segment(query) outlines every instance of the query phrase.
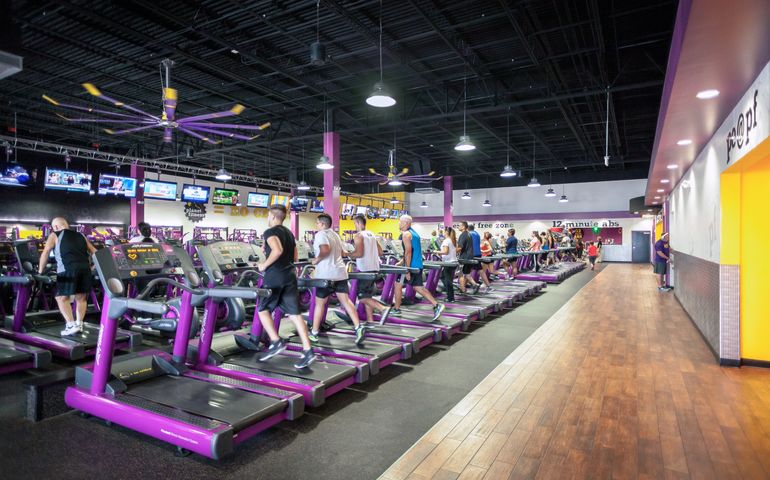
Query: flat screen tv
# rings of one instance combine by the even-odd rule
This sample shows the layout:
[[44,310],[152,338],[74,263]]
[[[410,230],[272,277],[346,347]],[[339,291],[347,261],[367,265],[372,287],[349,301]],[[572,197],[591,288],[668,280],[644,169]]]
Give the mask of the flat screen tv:
[[251,207],[262,208],[268,208],[269,204],[270,195],[265,193],[260,193],[252,192],[248,194],[247,202],[247,206]]
[[367,207],[367,211],[366,214],[367,218],[372,219],[374,219],[378,218],[379,214],[379,209],[378,209],[374,207]]
[[90,173],[50,168],[46,168],[45,187],[47,189],[61,190],[77,192],[90,192],[92,176]]
[[389,218],[390,214],[390,210],[387,208],[381,208],[379,212],[379,218],[385,219]]
[[210,192],[210,187],[190,184],[184,184],[183,186],[181,199],[183,202],[198,203],[204,204],[208,203]]
[[366,215],[368,211],[368,207],[359,205],[359,206],[356,207],[355,214]]
[[288,210],[290,207],[290,198],[289,196],[279,195],[272,195],[271,201],[270,204],[272,205],[276,205],[276,204],[285,206]]
[[151,180],[145,180],[144,193],[144,197],[147,199],[152,199],[174,201],[176,200],[177,192],[177,184],[172,182],[166,182]]
[[323,200],[315,199],[314,198],[311,202],[309,210],[312,213],[323,213],[324,211],[324,204]]
[[212,203],[217,205],[221,205],[236,206],[239,201],[239,191],[230,189],[219,188],[215,188],[212,198]]
[[99,174],[98,193],[100,195],[106,195],[123,196],[129,198],[134,198],[136,195],[137,182],[135,178],[104,174]]
[[301,196],[303,197],[295,197],[291,199],[290,210],[296,212],[307,212],[311,200],[307,197]]
[[343,206],[341,214],[343,216],[352,216],[354,213],[355,209],[355,205],[346,203]]
[[391,209],[390,218],[393,219],[399,219],[401,215],[401,211],[399,210],[393,209],[392,211]]
[[37,170],[33,168],[29,170],[23,166],[15,163],[8,163],[0,162],[0,186],[27,187],[34,185],[37,174]]

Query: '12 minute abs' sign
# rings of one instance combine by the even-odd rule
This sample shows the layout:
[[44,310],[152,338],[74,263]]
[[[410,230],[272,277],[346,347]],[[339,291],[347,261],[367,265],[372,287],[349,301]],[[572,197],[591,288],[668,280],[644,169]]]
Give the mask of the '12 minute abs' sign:
[[745,112],[741,112],[737,119],[736,123],[730,130],[726,138],[727,156],[727,164],[730,164],[730,154],[732,150],[736,148],[740,150],[749,144],[751,131],[757,127],[757,99],[759,91],[755,89],[753,97],[753,105],[748,108]]

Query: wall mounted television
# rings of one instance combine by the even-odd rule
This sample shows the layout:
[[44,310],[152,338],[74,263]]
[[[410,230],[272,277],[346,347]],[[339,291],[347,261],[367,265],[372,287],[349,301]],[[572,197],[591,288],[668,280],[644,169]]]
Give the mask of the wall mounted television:
[[183,202],[198,203],[204,204],[208,203],[210,192],[210,187],[190,184],[184,184],[183,186],[181,199]]
[[45,184],[44,185],[46,189],[71,191],[76,192],[90,192],[92,176],[90,173],[50,168],[46,168]]
[[265,193],[249,192],[247,199],[247,206],[251,207],[262,208],[268,208],[269,204],[270,195]]
[[221,205],[236,206],[239,202],[239,192],[238,190],[219,188],[215,188],[212,198],[212,203],[217,205]]
[[28,187],[35,184],[37,173],[37,169],[33,168],[28,169],[20,164],[0,162],[0,186],[23,187]]
[[290,210],[296,212],[307,212],[310,204],[310,198],[302,196],[298,196],[291,199]]
[[290,198],[289,196],[279,195],[272,195],[270,205],[274,205],[277,204],[285,206],[288,210],[290,207]]
[[135,178],[104,174],[99,174],[98,191],[98,195],[106,195],[123,196],[129,198],[135,198],[136,194],[137,182]]
[[172,182],[165,182],[153,180],[145,180],[144,191],[144,195],[145,199],[152,199],[172,201],[176,201],[177,191],[177,184]]

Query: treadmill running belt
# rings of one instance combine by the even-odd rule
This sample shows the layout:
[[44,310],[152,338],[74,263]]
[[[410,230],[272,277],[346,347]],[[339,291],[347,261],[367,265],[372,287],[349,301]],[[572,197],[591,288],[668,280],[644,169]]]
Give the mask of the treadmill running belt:
[[[341,350],[386,358],[390,356],[400,354],[400,346],[389,344],[377,343],[375,339],[370,341],[366,341],[361,345],[356,345],[353,337],[346,335],[323,334],[318,336],[319,340],[317,345],[337,350]],[[289,341],[295,342],[299,342],[298,336],[292,336]]]
[[286,401],[279,400],[208,382],[201,381],[185,377],[176,377],[167,375],[141,382],[130,386],[127,394],[137,396],[167,406],[180,409],[193,414],[221,421],[231,425],[236,432],[265,418],[284,411]]
[[30,354],[23,352],[10,348],[6,348],[0,347],[0,365],[4,365],[22,362],[23,361],[32,359],[32,356]]
[[[36,328],[35,332],[52,337],[61,338],[82,344],[87,347],[95,347],[98,340],[99,329],[97,328],[84,327],[84,333],[62,337],[60,332],[64,329],[64,323],[58,323],[60,324]],[[128,340],[128,336],[117,333],[115,340],[116,342],[120,342]]]
[[264,362],[259,361],[259,357],[265,352],[257,352],[246,351],[225,357],[224,362],[249,368],[260,369],[271,372],[302,380],[306,378],[309,382],[322,382],[328,387],[354,375],[356,371],[355,367],[350,366],[316,361],[310,366],[299,371],[293,366],[298,360],[299,356],[283,355],[278,355]]

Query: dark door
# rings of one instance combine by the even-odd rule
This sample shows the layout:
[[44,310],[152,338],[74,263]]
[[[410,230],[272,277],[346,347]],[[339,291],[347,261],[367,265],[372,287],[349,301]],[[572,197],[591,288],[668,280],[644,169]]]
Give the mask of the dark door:
[[649,263],[651,260],[650,251],[650,232],[640,231],[632,231],[632,263]]

